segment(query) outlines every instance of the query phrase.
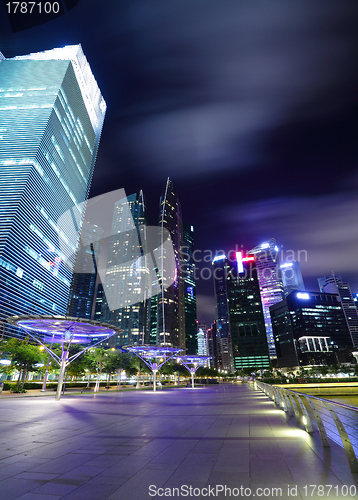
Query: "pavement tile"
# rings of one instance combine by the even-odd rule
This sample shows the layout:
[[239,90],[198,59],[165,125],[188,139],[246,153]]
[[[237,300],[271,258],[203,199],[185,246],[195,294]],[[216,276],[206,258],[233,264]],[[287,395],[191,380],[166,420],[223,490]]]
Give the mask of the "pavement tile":
[[162,487],[164,483],[168,480],[172,473],[171,471],[163,470],[142,469],[138,472],[129,480],[109,496],[109,500],[121,500],[125,499],[136,500],[142,500],[148,498],[150,485],[153,485],[157,488]]
[[30,479],[7,478],[0,482],[0,494],[2,499],[7,500],[14,500],[28,492],[32,491],[41,485],[45,481]]
[[41,494],[29,492],[16,498],[18,499],[15,500],[59,500],[64,497],[61,495],[57,495]]

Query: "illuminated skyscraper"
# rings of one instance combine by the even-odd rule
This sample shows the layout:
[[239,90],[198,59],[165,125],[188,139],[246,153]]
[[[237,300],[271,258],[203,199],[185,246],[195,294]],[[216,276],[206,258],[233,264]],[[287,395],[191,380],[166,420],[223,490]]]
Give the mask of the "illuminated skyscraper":
[[187,354],[196,354],[197,350],[196,331],[197,333],[196,314],[196,285],[194,277],[194,271],[195,265],[193,261],[194,241],[194,228],[190,225],[184,224],[183,248],[181,253],[181,257],[183,261],[182,268],[183,272],[184,286],[185,316],[185,331]]
[[227,274],[227,292],[231,337],[234,361],[236,370],[246,368],[270,368],[270,362],[263,311],[260,294],[260,291],[254,255],[244,257],[242,252],[236,252],[236,262],[229,263],[229,271]]
[[[174,251],[175,263],[175,269],[174,276],[166,276],[164,269],[167,257],[164,250],[158,259],[158,269],[161,280],[161,290],[156,299],[157,305],[156,345],[165,344],[171,344],[177,347],[185,347],[185,310],[184,287],[184,278],[181,264],[183,263],[182,258],[181,251],[183,244],[183,227],[181,209],[179,199],[175,193],[172,181],[168,178],[163,196],[160,201],[160,209],[159,224],[160,230],[167,230],[170,234]],[[172,282],[173,278],[175,282],[168,287],[165,280]],[[161,247],[163,247],[163,242],[161,242]]]
[[277,349],[277,367],[295,367],[293,366],[332,364],[351,361],[352,342],[338,295],[329,293],[307,292],[298,292],[294,291],[284,299],[270,307],[273,328]]
[[76,262],[76,267],[80,269],[87,269],[93,266],[93,272],[81,273],[75,271],[73,275],[67,313],[71,317],[94,319],[95,310],[94,309],[94,303],[96,284],[98,277],[98,272],[97,270],[100,245],[100,240],[95,241],[98,233],[100,239],[103,232],[97,226],[84,221],[81,232],[81,239],[83,246],[77,255]]
[[[146,240],[147,230],[145,216],[145,206],[142,191],[115,203],[112,223],[111,236],[109,240],[108,256],[106,268],[105,286],[109,287],[113,284],[116,288],[116,294],[123,307],[111,311],[100,286],[97,298],[101,298],[101,321],[112,324],[122,329],[123,333],[115,338],[116,345],[131,345],[141,343],[147,343],[149,334],[148,314],[149,274],[148,270]],[[118,267],[121,271],[121,275],[126,279],[118,279]]]
[[276,358],[276,352],[269,307],[274,304],[282,300],[284,296],[282,280],[279,265],[279,250],[274,239],[271,239],[252,249],[247,253],[254,255],[257,269],[262,304],[265,321],[265,325],[270,357],[272,359]]
[[283,263],[280,266],[284,291],[285,296],[289,295],[292,291],[304,291],[305,289],[300,267],[299,262],[295,261]]
[[[68,254],[75,252],[76,248],[58,224],[59,217],[69,210],[83,212],[82,201],[87,200],[103,123],[106,106],[80,45],[0,60],[0,321],[10,315],[26,313],[41,314],[65,314],[72,277],[72,270],[64,265],[65,258],[64,249],[68,247]],[[81,215],[75,220],[80,221],[78,231],[81,225]]]
[[231,372],[234,368],[229,315],[227,288],[227,275],[230,267],[225,255],[218,255],[213,260],[213,269],[216,317],[217,345],[217,359],[218,369]]
[[356,347],[358,347],[358,313],[354,299],[348,282],[343,282],[341,276],[335,275],[332,270],[331,276],[318,278],[319,287],[321,292],[332,293],[337,294],[339,297],[350,334],[353,342]]
[[196,354],[206,356],[208,356],[208,348],[207,327],[205,323],[201,321],[197,323],[197,346],[198,344],[197,353],[194,354]]
[[208,340],[208,354],[210,357],[210,366],[216,369],[217,369],[218,365],[217,360],[217,343],[216,326],[216,322],[212,322],[211,326],[212,327],[207,330]]

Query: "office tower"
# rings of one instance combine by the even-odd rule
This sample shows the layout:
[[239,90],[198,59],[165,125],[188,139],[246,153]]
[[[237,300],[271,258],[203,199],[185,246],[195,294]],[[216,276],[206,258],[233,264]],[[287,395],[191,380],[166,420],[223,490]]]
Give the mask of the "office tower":
[[229,315],[227,289],[227,275],[229,268],[228,261],[225,255],[217,255],[212,262],[213,268],[215,303],[216,320],[217,342],[217,357],[218,369],[230,372],[234,370]]
[[345,319],[341,302],[336,294],[313,292],[298,292],[294,291],[283,300],[270,307],[273,329],[277,350],[277,367],[284,367],[323,364],[334,364],[342,362],[350,362],[350,352],[353,346],[352,340]]
[[227,292],[231,338],[235,368],[237,370],[246,368],[261,369],[270,367],[270,363],[263,310],[261,302],[260,290],[254,256],[243,256],[242,252],[236,252],[236,262],[229,262],[229,271],[227,274]]
[[332,270],[331,276],[318,278],[319,287],[321,292],[332,293],[338,294],[339,298],[341,302],[348,328],[349,329],[353,344],[358,348],[358,313],[352,292],[351,291],[349,283],[343,282],[341,276],[335,275]]
[[117,300],[120,305],[117,309],[111,309],[107,300],[104,296],[101,287],[98,293],[98,303],[101,299],[101,321],[112,324],[122,329],[122,333],[115,338],[116,347],[127,345],[143,344],[148,342],[149,326],[149,318],[148,301],[150,284],[147,257],[147,233],[143,192],[138,193],[128,196],[114,204],[111,232],[112,236],[109,239],[108,255],[106,269],[105,281],[104,285],[106,289],[115,286]]
[[194,230],[193,226],[187,224],[183,224],[183,247],[181,252],[184,283],[185,318],[185,329],[186,347],[187,349],[186,354],[196,354],[197,350],[197,346],[196,335],[197,331],[196,316],[196,285],[194,277],[194,271],[195,265],[193,260],[194,242]]
[[60,216],[70,210],[77,215],[79,231],[83,214],[83,203],[87,198],[91,182],[106,106],[80,45],[61,48],[0,61],[0,295],[0,320],[15,314],[66,314],[72,275],[71,264],[65,265],[66,257],[77,250],[58,223]]
[[265,321],[265,325],[270,358],[275,360],[276,356],[275,344],[273,336],[270,312],[269,307],[283,299],[284,295],[281,274],[279,266],[279,250],[274,239],[271,239],[252,249],[247,253],[254,255],[258,276],[261,299]]
[[217,351],[216,324],[217,323],[213,322],[210,327],[207,331],[208,339],[208,354],[210,357],[210,366],[216,369],[217,369],[218,366],[217,361]]
[[292,291],[305,291],[305,288],[302,276],[300,267],[299,262],[295,261],[290,262],[281,263],[280,267],[281,273],[284,292],[285,296],[289,295]]
[[87,221],[84,221],[81,232],[81,241],[83,246],[78,252],[76,258],[76,269],[89,269],[93,268],[93,272],[74,272],[73,274],[67,312],[68,316],[79,318],[94,319],[95,310],[95,306],[94,302],[95,298],[96,285],[98,277],[98,263],[100,248],[100,239],[103,235],[103,231],[96,225],[91,224]]
[[207,327],[204,321],[198,321],[197,324],[197,350],[196,354],[204,356],[208,356],[208,346]]
[[[165,189],[160,201],[160,207],[159,226],[164,238],[164,230],[168,231],[171,237],[174,251],[175,261],[175,273],[174,277],[166,275],[164,268],[166,264],[166,256],[164,250],[158,259],[158,270],[161,281],[161,290],[157,297],[157,322],[156,345],[170,344],[176,347],[185,347],[185,312],[184,289],[184,278],[182,268],[182,260],[181,251],[183,244],[183,226],[180,202],[174,190],[172,181],[168,177]],[[167,287],[168,283],[172,281],[172,278],[174,278],[174,283]]]

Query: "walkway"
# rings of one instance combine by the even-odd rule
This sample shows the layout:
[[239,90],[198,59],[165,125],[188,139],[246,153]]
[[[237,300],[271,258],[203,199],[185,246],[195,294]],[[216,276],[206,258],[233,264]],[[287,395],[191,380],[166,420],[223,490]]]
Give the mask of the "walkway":
[[[276,409],[265,395],[244,385],[227,385],[193,389],[177,389],[154,392],[137,391],[66,396],[56,403],[53,396],[38,398],[5,399],[0,401],[1,420],[0,477],[0,500],[62,500],[141,500],[159,497],[149,495],[169,493],[175,498],[176,488],[182,488],[182,497],[192,487],[192,498],[205,498],[207,492],[211,498],[230,498],[230,487],[233,498],[257,498],[260,494],[266,498],[322,499],[322,495],[311,494],[312,488],[304,489],[304,485],[334,485],[328,498],[353,498],[342,494],[341,485],[358,485],[358,474],[351,475],[343,449],[334,444],[331,449],[323,449],[317,436],[310,437],[304,430],[292,428],[286,423],[284,413]],[[198,490],[209,486],[211,490],[202,490],[203,497]],[[221,486],[227,490],[220,493]]]

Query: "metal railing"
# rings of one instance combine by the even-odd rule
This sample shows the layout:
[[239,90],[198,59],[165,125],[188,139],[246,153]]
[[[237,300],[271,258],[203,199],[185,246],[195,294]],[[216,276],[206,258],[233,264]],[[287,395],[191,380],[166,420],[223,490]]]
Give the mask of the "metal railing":
[[284,411],[288,417],[296,417],[297,424],[303,424],[308,433],[313,433],[315,428],[318,430],[324,447],[330,447],[329,438],[344,448],[347,457],[351,472],[358,473],[358,409],[350,406],[280,387],[274,386],[259,381],[255,381],[255,386],[266,394],[278,407]]

